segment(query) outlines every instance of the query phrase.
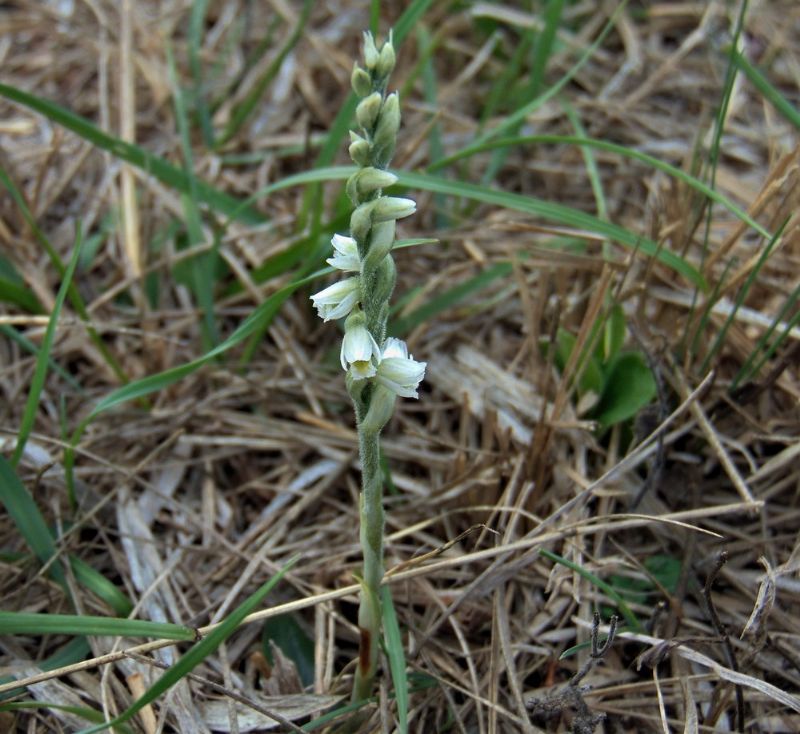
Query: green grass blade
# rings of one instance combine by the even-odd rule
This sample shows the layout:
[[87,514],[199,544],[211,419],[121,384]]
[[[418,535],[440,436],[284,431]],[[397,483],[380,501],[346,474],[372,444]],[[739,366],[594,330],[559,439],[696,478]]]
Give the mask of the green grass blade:
[[193,105],[206,147],[214,148],[214,132],[209,108],[205,96],[205,88],[201,58],[201,50],[203,38],[203,31],[208,8],[209,0],[194,0],[192,4],[187,36],[188,45],[189,67],[192,78],[192,85]]
[[[49,529],[35,502],[17,475],[11,463],[4,457],[0,455],[0,500],[20,534],[43,565],[47,564],[56,556],[57,550]],[[66,589],[66,581],[63,569],[57,560],[49,565],[49,575]]]
[[[14,201],[32,232],[47,254],[51,262],[59,274],[63,278],[66,271],[66,267],[56,251],[39,227],[22,194],[8,175],[4,169],[0,168],[0,181],[9,191]],[[82,298],[74,283],[70,283],[68,294],[71,304],[80,318],[84,323],[91,341],[101,354],[106,362],[115,374],[122,382],[126,382],[128,378],[120,365],[90,322],[89,315]]]
[[762,73],[745,58],[738,50],[733,53],[733,61],[764,98],[768,100],[785,119],[800,131],[800,111],[795,107],[764,77]]
[[11,261],[0,254],[0,302],[11,303],[31,313],[42,315],[45,311],[33,292],[27,287],[23,279],[16,270]]
[[126,619],[85,615],[71,615],[40,613],[24,613],[0,611],[0,634],[35,635],[39,636],[55,634],[72,635],[101,635],[135,637],[147,637],[187,641],[196,639],[196,631],[186,626],[168,623],[152,622],[146,620]]
[[134,605],[119,588],[87,563],[74,556],[70,556],[69,562],[76,580],[80,585],[103,601],[120,617],[126,617],[132,612]]
[[[46,672],[64,667],[84,660],[92,652],[85,637],[80,636],[73,638],[49,657],[37,663],[37,667]],[[18,688],[8,690],[0,694],[0,701],[6,701],[25,693],[25,688]],[[14,678],[10,676],[0,676],[0,686],[13,682]]]
[[[180,196],[186,220],[186,228],[189,249],[194,248],[203,242],[202,223],[198,203],[198,184],[194,171],[194,159],[191,145],[189,123],[182,90],[178,81],[171,47],[167,46],[167,61],[170,82],[173,90],[175,113],[179,131],[184,162],[184,170],[190,189]],[[201,327],[204,348],[208,350],[219,342],[214,315],[214,266],[217,254],[215,247],[207,252],[192,258],[188,264],[192,274],[192,289],[203,316]]]
[[[11,711],[34,710],[42,709],[49,710],[58,710],[78,716],[90,722],[103,722],[103,716],[102,712],[86,707],[74,706],[43,701],[17,701],[0,705],[0,711]],[[134,734],[132,728],[122,725],[114,729],[124,734]]]
[[700,369],[701,373],[705,374],[712,359],[716,356],[724,341],[729,328],[762,268],[776,245],[780,240],[783,232],[789,221],[788,217],[773,237],[767,244],[739,290],[734,306],[724,323],[722,328],[717,335],[711,348],[704,360]]
[[80,254],[82,243],[82,235],[80,225],[77,226],[76,239],[71,258],[63,277],[48,323],[40,350],[36,361],[36,365],[17,438],[16,446],[11,459],[12,466],[16,467],[22,455],[37,414],[50,360],[50,354],[57,324],[67,293],[70,288]]
[[[43,115],[54,122],[77,134],[97,148],[104,150],[153,176],[162,183],[178,191],[187,192],[189,183],[184,172],[161,158],[137,146],[105,133],[90,121],[59,105],[0,82],[0,95]],[[262,224],[267,221],[266,217],[252,207],[241,207],[241,201],[217,189],[205,182],[198,180],[198,197],[202,202],[218,212],[227,215],[236,210],[238,219],[248,224]]]
[[[787,298],[767,330],[763,334],[731,383],[730,390],[735,390],[741,382],[749,380],[753,374],[757,373],[762,365],[772,354],[779,344],[775,344],[768,348],[766,346],[780,322],[784,319],[800,298],[800,284],[798,284]],[[757,355],[762,352],[766,356],[755,366]],[[795,322],[800,316],[800,310],[794,316]],[[789,331],[794,324],[789,325]]]
[[[685,277],[696,286],[705,290],[707,285],[702,275],[684,259],[660,247],[650,239],[635,234],[624,228],[568,206],[549,202],[533,197],[504,191],[476,184],[458,181],[452,181],[425,173],[394,171],[401,186],[460,197],[525,213],[569,226],[594,232],[650,257],[655,257],[661,262]],[[292,186],[323,181],[342,180],[348,178],[356,169],[352,166],[332,166],[324,168],[315,169],[285,178],[261,190],[268,193]]]
[[276,56],[264,72],[257,80],[242,102],[234,109],[230,120],[217,142],[217,149],[230,141],[240,130],[260,102],[265,90],[277,75],[284,61],[298,42],[307,23],[313,3],[309,0],[304,0],[302,10],[296,26]]
[[402,638],[389,587],[385,585],[381,589],[383,622],[387,655],[394,685],[395,698],[397,707],[398,727],[400,734],[408,734],[408,707],[409,703],[408,682],[406,674],[406,664]]
[[[534,49],[534,55],[529,82],[522,97],[526,100],[535,98],[543,84],[546,68],[552,54],[564,4],[564,0],[548,0],[543,13],[544,27],[537,37]],[[495,150],[481,181],[484,185],[490,183],[504,164],[508,153],[508,149],[501,148]],[[523,119],[519,119],[508,130],[508,134],[516,134],[523,123]]]
[[99,402],[90,413],[87,420],[91,420],[99,414],[128,401],[159,391],[187,376],[240,343],[254,332],[264,314],[276,303],[304,285],[332,272],[333,268],[326,268],[309,276],[294,281],[273,294],[250,314],[231,335],[216,347],[195,360],[133,382],[114,391]]
[[576,572],[595,586],[607,594],[614,602],[632,630],[639,632],[643,630],[642,625],[625,600],[616,590],[605,581],[581,566],[557,554],[545,549],[540,549],[539,554],[554,562],[558,563]]
[[697,178],[679,168],[647,154],[618,144],[597,139],[579,136],[547,135],[536,135],[500,139],[478,146],[474,149],[451,157],[456,160],[462,157],[499,147],[529,144],[566,144],[584,146],[617,154],[649,165],[677,179],[722,206],[765,238],[769,239],[773,235],[729,199]]
[[390,324],[389,331],[392,335],[402,336],[407,335],[412,329],[439,314],[453,307],[463,300],[486,287],[497,279],[509,276],[512,271],[512,264],[503,262],[495,264],[479,274],[440,293],[407,315]]
[[615,26],[619,16],[627,5],[628,0],[623,0],[614,11],[593,43],[589,45],[575,64],[552,86],[545,92],[521,107],[511,114],[501,123],[482,134],[471,144],[456,154],[435,162],[427,170],[434,171],[449,165],[457,159],[470,155],[480,146],[492,139],[505,134],[514,129],[535,111],[560,92],[590,60],[610,32]]
[[[23,349],[35,357],[38,357],[40,351],[39,347],[12,327],[6,324],[0,324],[0,334],[4,335],[9,339],[17,343]],[[76,391],[83,394],[85,393],[84,389],[74,377],[51,358],[48,359],[48,369],[56,373]]]
[[82,734],[92,734],[128,721],[145,706],[152,702],[181,680],[210,655],[237,629],[246,616],[255,611],[265,597],[298,560],[296,556],[283,566],[279,572],[257,590],[229,615],[223,622],[204,638],[193,646],[171,667],[131,706],[111,722],[107,722],[82,732]]

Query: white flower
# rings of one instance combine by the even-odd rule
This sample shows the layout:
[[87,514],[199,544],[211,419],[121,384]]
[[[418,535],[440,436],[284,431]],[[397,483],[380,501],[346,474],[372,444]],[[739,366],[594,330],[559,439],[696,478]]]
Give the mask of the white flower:
[[389,337],[385,343],[380,358],[376,378],[379,383],[399,396],[417,398],[417,388],[424,377],[427,363],[415,361],[408,353],[407,345],[401,340]]
[[360,279],[356,277],[350,277],[336,283],[311,296],[314,306],[318,311],[320,317],[325,321],[338,319],[348,315],[359,299],[360,293]]
[[358,323],[347,326],[341,347],[340,360],[344,370],[349,370],[353,379],[358,380],[373,377],[376,373],[376,363],[380,358],[381,352],[377,343],[367,328],[362,324]]
[[332,244],[334,248],[334,256],[325,261],[333,267],[343,271],[356,272],[360,272],[360,264],[356,240],[350,237],[334,234],[332,240]]

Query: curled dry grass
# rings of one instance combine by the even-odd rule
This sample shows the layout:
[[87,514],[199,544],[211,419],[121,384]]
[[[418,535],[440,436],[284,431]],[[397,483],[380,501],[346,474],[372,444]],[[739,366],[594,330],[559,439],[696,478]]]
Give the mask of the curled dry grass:
[[[697,264],[710,285],[705,295],[655,260],[519,212],[414,192],[420,214],[403,225],[403,236],[436,236],[441,242],[398,252],[399,294],[418,288],[397,316],[401,319],[445,290],[503,262],[512,270],[431,318],[408,321],[410,349],[430,366],[420,402],[405,401],[384,436],[392,485],[387,497],[387,568],[411,674],[411,731],[565,731],[582,723],[565,703],[532,720],[528,702],[558,691],[587,660],[585,647],[560,661],[562,651],[589,640],[592,611],[610,602],[590,577],[540,556],[544,547],[606,582],[613,575],[647,580],[646,560],[661,555],[681,562],[675,586],[628,602],[643,629],[625,629],[586,679],[589,711],[606,713],[605,731],[734,731],[739,695],[747,731],[799,731],[798,578],[798,327],[752,380],[729,387],[797,284],[800,260],[797,220],[792,219],[726,328],[726,322],[765,245],[751,229],[680,182],[620,155],[595,151],[608,218]],[[234,352],[152,397],[150,406],[132,402],[91,422],[78,448],[78,511],[67,506],[62,463],[63,435],[118,383],[78,318],[64,314],[52,355],[81,388],[50,372],[20,475],[49,521],[62,529],[61,551],[79,557],[127,592],[140,618],[210,626],[296,552],[302,556],[256,620],[290,609],[314,644],[315,677],[307,701],[291,663],[264,664],[258,623],[245,625],[189,679],[131,723],[139,731],[233,730],[268,726],[253,704],[290,718],[330,706],[346,690],[355,644],[358,461],[352,419],[336,358],[337,330],[318,323],[302,291],[284,304],[252,359],[242,370]],[[68,256],[77,219],[101,240],[76,280],[93,324],[130,379],[188,362],[202,352],[200,315],[174,242],[187,210],[174,191],[27,110],[2,102],[1,162],[56,250]],[[183,161],[164,49],[168,39],[187,86],[187,9],[171,3],[77,3],[67,16],[60,4],[16,2],[1,10],[3,81],[60,103],[174,163]],[[725,3],[684,3],[636,3],[563,93],[590,136],[638,149],[689,170],[706,157],[726,71],[722,46],[736,19]],[[368,14],[363,3],[342,3],[335,14],[319,4],[249,123],[213,154],[192,131],[196,176],[237,197],[312,166],[319,143],[347,94],[349,73]],[[435,101],[425,98],[418,70],[421,36],[412,33],[401,48],[396,84],[404,89],[404,127],[395,167],[414,171],[430,164],[433,134],[449,155],[471,143],[503,66],[533,17],[508,5],[435,3],[423,19],[434,43]],[[625,306],[631,347],[643,349],[663,385],[660,409],[636,422],[646,442],[628,454],[621,429],[600,440],[576,406],[571,385],[539,348],[561,325],[584,339],[611,297]],[[773,233],[798,207],[798,132],[741,78],[732,85],[715,187]],[[259,281],[257,270],[303,237],[304,189],[292,187],[258,202],[269,223],[229,225],[218,249],[230,275],[214,289],[214,314],[224,336],[292,274]],[[84,667],[28,685],[29,699],[122,712],[181,648],[96,638]],[[299,4],[230,2],[210,8],[202,52],[221,129],[259,74],[243,61],[272,22],[282,35],[300,16]],[[581,148],[545,144],[513,147],[491,185],[593,213],[598,211]],[[798,5],[783,1],[754,4],[745,20],[745,54],[770,67],[772,84],[784,91],[798,88]],[[47,310],[60,282],[16,206],[0,199],[0,235],[6,255]],[[4,559],[0,585],[5,610],[74,612],[63,593],[31,564]],[[0,340],[0,442],[12,447],[35,362],[14,342]],[[561,77],[601,28],[587,4],[570,4],[546,80]],[[3,669],[25,676],[66,642],[61,637],[9,636],[0,640]],[[77,730],[86,723],[66,710],[1,713],[7,731]],[[523,134],[576,134],[564,106],[552,99],[527,119]],[[45,320],[0,305],[0,320],[38,342]],[[486,151],[454,165],[448,176],[478,182],[493,154]],[[71,580],[78,613],[109,614],[107,607]],[[363,731],[391,731],[392,700],[384,698]],[[9,518],[0,517],[4,550],[26,550]],[[338,181],[323,189],[327,213],[341,190]],[[702,590],[713,572],[712,614]],[[211,244],[210,216],[199,247]],[[244,73],[239,93],[225,87]],[[711,351],[723,327],[724,345]]]

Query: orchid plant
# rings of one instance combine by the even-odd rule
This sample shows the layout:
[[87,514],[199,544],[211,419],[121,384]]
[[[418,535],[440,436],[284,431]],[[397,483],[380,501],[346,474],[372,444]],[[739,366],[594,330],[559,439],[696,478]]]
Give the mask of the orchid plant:
[[383,195],[383,190],[396,182],[398,177],[386,170],[393,155],[400,122],[398,93],[386,94],[388,78],[395,65],[395,53],[391,37],[378,48],[371,33],[364,33],[364,67],[355,64],[351,78],[352,88],[361,99],[355,111],[359,132],[351,132],[350,156],[359,169],[348,179],[346,189],[354,207],[350,221],[350,236],[335,234],[332,240],[334,254],[326,261],[334,268],[351,274],[310,297],[323,321],[345,318],[340,358],[349,394],[353,402],[358,433],[362,479],[360,502],[360,538],[363,556],[359,613],[360,646],[352,698],[358,702],[371,696],[376,673],[381,625],[380,587],[384,572],[383,549],[384,520],[379,441],[380,432],[392,416],[397,396],[416,398],[418,386],[424,376],[426,363],[414,360],[403,341],[386,335],[390,299],[397,277],[391,252],[395,237],[396,221],[416,212],[414,200]]

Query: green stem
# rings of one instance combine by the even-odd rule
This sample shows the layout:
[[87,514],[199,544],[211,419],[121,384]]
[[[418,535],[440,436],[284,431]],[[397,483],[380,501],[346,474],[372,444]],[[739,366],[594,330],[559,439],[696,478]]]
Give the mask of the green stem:
[[360,536],[363,558],[363,576],[361,582],[362,589],[358,617],[360,640],[358,662],[352,698],[354,702],[365,700],[371,696],[377,669],[378,651],[381,628],[380,587],[384,572],[383,553],[384,515],[382,500],[382,478],[379,456],[379,432],[367,431],[360,424],[358,430],[362,476],[362,491],[360,499]]

